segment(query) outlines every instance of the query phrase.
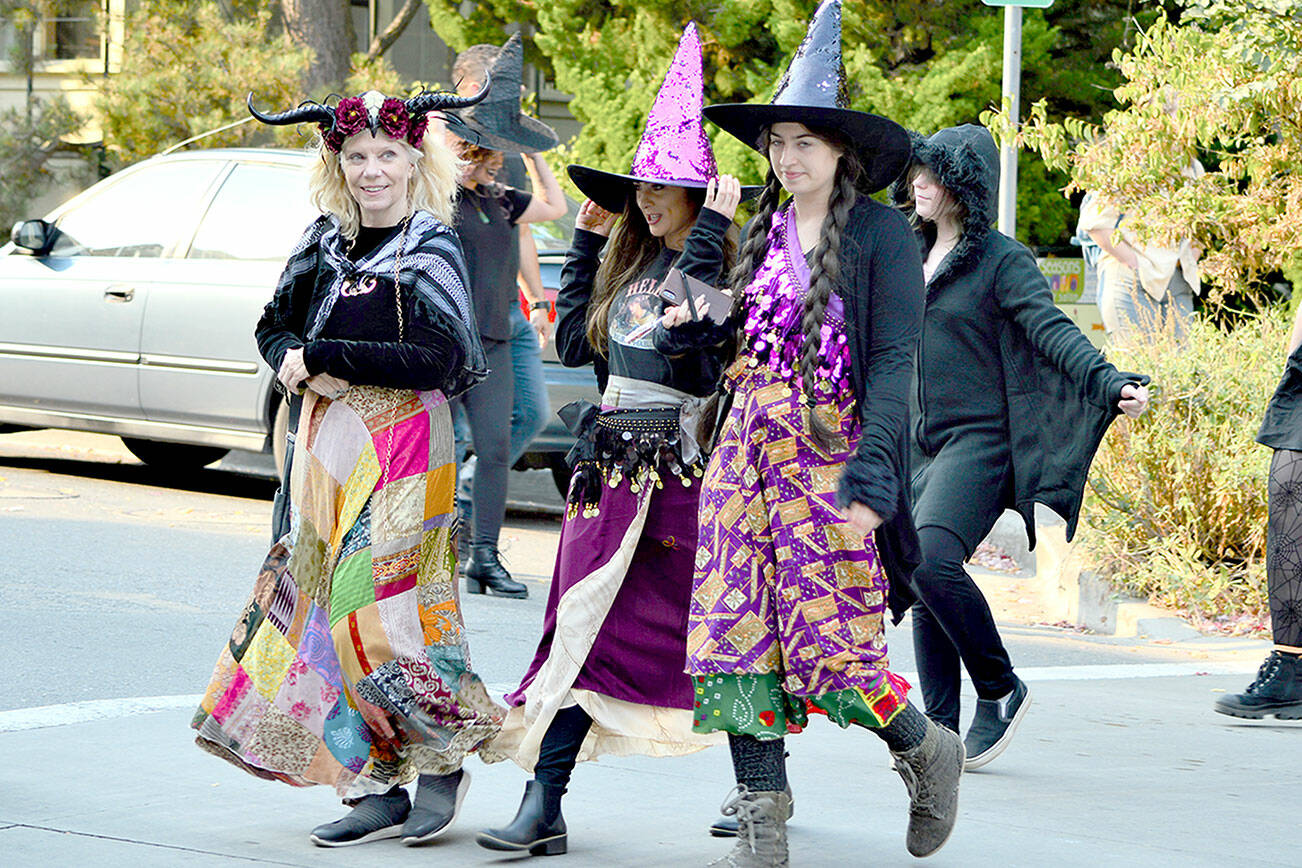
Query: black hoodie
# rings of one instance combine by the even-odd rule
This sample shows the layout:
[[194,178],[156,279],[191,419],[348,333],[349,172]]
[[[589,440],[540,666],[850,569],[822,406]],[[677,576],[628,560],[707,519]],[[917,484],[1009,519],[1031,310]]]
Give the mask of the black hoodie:
[[[966,209],[960,241],[937,269],[927,287],[927,301],[917,367],[914,442],[923,456],[933,457],[943,450],[964,450],[967,432],[1006,430],[1013,480],[1005,507],[1016,509],[1024,517],[1031,546],[1035,544],[1033,509],[1038,500],[1066,519],[1068,540],[1074,533],[1089,466],[1105,431],[1116,414],[1122,386],[1144,379],[1118,372],[1055,305],[1050,288],[1028,247],[990,228],[995,218],[999,169],[998,149],[986,128],[968,125],[943,130],[926,139],[914,134],[914,165],[925,165]],[[891,189],[892,200],[912,218],[912,192],[907,173]],[[924,259],[935,239],[934,225],[915,220]]]

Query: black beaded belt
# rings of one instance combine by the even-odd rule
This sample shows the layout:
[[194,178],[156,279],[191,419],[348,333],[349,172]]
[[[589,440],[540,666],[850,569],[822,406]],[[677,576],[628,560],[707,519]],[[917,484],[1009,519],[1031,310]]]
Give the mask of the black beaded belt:
[[693,478],[702,476],[703,468],[699,461],[690,464],[682,459],[680,411],[676,408],[598,410],[590,406],[570,414],[578,441],[568,456],[574,472],[567,503],[571,516],[582,510],[585,516],[596,515],[603,484],[615,489],[626,477],[635,494],[648,484],[662,489],[665,475],[675,477],[685,486],[690,486]]

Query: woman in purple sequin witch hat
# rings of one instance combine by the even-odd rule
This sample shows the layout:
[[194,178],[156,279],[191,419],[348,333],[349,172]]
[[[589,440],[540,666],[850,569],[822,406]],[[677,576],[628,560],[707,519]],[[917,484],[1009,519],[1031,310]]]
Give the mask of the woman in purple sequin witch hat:
[[885,118],[849,110],[840,51],[840,6],[828,0],[819,9],[770,104],[708,107],[705,116],[767,155],[771,169],[731,277],[739,350],[724,377],[733,399],[704,476],[697,565],[689,623],[687,668],[695,683],[697,732],[727,732],[738,785],[723,806],[739,826],[735,849],[717,865],[786,866],[789,805],[783,736],[802,729],[812,708],[842,726],[860,725],[884,740],[911,795],[908,852],[923,857],[942,847],[954,825],[964,746],[955,734],[928,720],[908,699],[909,684],[890,670],[883,626],[888,607],[901,617],[908,605],[907,582],[917,549],[908,503],[908,393],[923,307],[922,265],[907,219],[866,195],[883,188],[906,167],[910,143],[905,130]]
[[594,365],[603,394],[601,407],[571,404],[560,413],[580,439],[570,457],[575,469],[539,646],[519,688],[506,697],[511,710],[494,747],[533,773],[516,817],[508,826],[482,831],[477,841],[488,849],[553,854],[566,852],[567,838],[559,804],[576,762],[606,754],[682,755],[723,741],[720,737],[692,733],[693,684],[683,670],[686,622],[696,548],[696,520],[702,464],[701,429],[722,366],[720,350],[675,359],[661,353],[650,337],[667,306],[660,289],[671,267],[708,284],[717,284],[731,264],[736,246],[732,218],[742,193],[736,178],[718,176],[710,144],[702,128],[703,83],[699,36],[689,23],[652,108],[630,173],[620,175],[570,166],[571,175],[590,198],[580,210],[557,301],[556,349],[565,365]]

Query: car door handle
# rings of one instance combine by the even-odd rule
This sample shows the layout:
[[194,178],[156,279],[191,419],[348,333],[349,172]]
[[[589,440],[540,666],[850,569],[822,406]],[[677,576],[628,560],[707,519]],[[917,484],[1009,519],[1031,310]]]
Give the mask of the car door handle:
[[134,288],[115,285],[105,290],[104,295],[105,300],[110,303],[126,303],[133,300],[135,292]]

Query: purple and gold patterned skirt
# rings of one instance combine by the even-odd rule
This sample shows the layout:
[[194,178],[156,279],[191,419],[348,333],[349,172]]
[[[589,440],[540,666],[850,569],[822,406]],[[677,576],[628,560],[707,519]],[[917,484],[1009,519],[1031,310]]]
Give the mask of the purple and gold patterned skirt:
[[695,728],[701,732],[718,730],[773,738],[803,725],[807,703],[814,705],[841,724],[885,725],[905,703],[909,684],[890,672],[884,633],[887,583],[874,540],[855,533],[835,506],[835,492],[843,466],[857,444],[859,429],[853,394],[821,394],[816,411],[840,436],[830,455],[819,451],[811,438],[808,413],[799,390],[767,366],[743,356],[724,373],[736,397],[704,476],[695,575],[688,627],[687,670],[696,680]]

